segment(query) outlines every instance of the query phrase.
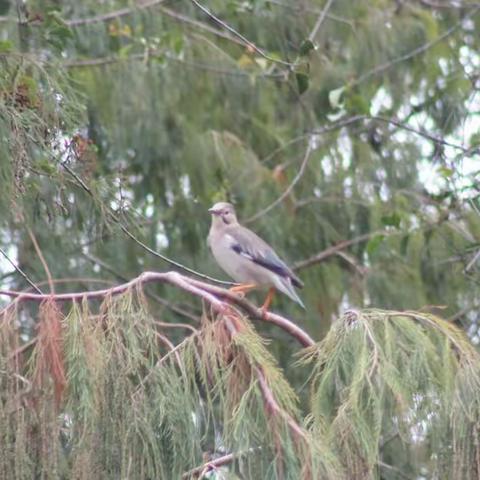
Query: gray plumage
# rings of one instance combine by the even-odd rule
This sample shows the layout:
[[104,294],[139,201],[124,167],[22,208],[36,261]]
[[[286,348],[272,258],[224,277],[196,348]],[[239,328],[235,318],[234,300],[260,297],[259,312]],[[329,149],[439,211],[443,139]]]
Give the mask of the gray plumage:
[[293,286],[303,288],[303,283],[279,257],[270,246],[252,231],[240,225],[237,220],[234,208],[230,203],[221,202],[214,205],[209,211],[212,215],[212,223],[207,241],[215,259],[222,269],[237,282],[244,284],[254,284],[260,287],[274,287],[305,308]]

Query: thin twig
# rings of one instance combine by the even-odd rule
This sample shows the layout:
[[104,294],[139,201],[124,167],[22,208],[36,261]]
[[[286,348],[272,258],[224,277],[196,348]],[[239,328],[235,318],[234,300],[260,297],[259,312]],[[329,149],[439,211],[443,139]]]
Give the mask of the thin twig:
[[28,276],[23,270],[12,261],[4,250],[0,247],[0,252],[5,258],[15,269],[26,281],[38,294],[43,294],[43,293],[38,287]]
[[320,13],[314,26],[308,38],[313,43],[317,35],[319,30],[325,19],[328,12],[331,7],[333,0],[327,0],[327,1],[324,8],[323,9]]
[[394,119],[381,116],[369,115],[357,115],[340,121],[330,126],[316,130],[314,130],[310,133],[319,135],[333,130],[337,130],[342,127],[354,123],[365,120],[378,121],[384,123],[390,124],[402,129],[416,134],[433,142],[433,143],[448,146],[460,150],[465,154],[469,154],[477,148],[478,146],[468,149],[460,145],[442,139],[427,132],[415,128],[399,120]]
[[276,200],[266,207],[255,214],[243,223],[251,223],[257,220],[264,215],[268,213],[283,201],[292,191],[295,186],[300,180],[304,173],[313,148],[313,142],[309,139],[306,151],[302,162],[299,170],[293,180],[280,196]]
[[158,320],[154,320],[154,323],[158,326],[162,328],[177,328],[182,329],[189,330],[193,333],[197,333],[198,331],[196,328],[190,325],[185,323],[171,322],[163,322]]
[[452,147],[453,148],[458,149],[465,153],[469,150],[463,146],[449,142],[422,130],[415,129],[407,124],[401,122],[392,118],[388,118],[380,116],[371,116],[367,118],[381,122],[390,124],[402,129],[416,134],[430,140],[434,143]]
[[234,453],[230,453],[217,458],[211,460],[207,462],[184,473],[181,477],[185,479],[199,476],[203,475],[211,470],[224,465],[231,463],[237,459],[245,456],[256,451],[260,451],[260,447],[256,448],[251,448],[243,452]]
[[478,5],[465,15],[457,22],[436,38],[418,47],[407,53],[375,67],[361,75],[355,80],[349,83],[350,87],[356,86],[369,78],[385,71],[397,64],[410,59],[430,49],[447,38],[463,25],[465,19],[471,18],[477,14],[480,9]]
[[283,65],[292,68],[293,66],[291,63],[271,57],[249,40],[229,25],[216,16],[205,7],[196,0],[190,0],[192,3],[210,18],[228,31],[232,34],[240,39],[245,45],[247,47],[254,51],[258,54],[266,59],[275,63]]
[[204,71],[221,75],[237,77],[242,77],[249,80],[253,77],[261,79],[275,79],[280,82],[286,78],[284,73],[279,73],[259,72],[247,71],[240,69],[224,68],[216,65],[200,62],[186,60],[170,54],[168,51],[148,50],[147,52],[131,54],[125,57],[119,57],[113,56],[70,60],[63,63],[66,68],[81,68],[93,66],[101,66],[119,63],[123,63],[129,61],[144,61],[149,58],[165,57],[170,61],[177,63],[185,67]]
[[43,254],[40,248],[35,235],[34,235],[32,230],[27,226],[27,230],[36,252],[45,271],[48,280],[48,284],[50,289],[50,293],[55,293],[55,289],[52,276],[50,270]]
[[65,22],[68,26],[72,27],[84,25],[88,25],[96,23],[106,22],[112,20],[134,13],[136,11],[143,10],[164,3],[165,0],[151,0],[143,3],[137,2],[134,7],[128,7],[124,8],[104,14],[97,15],[92,17],[67,20]]
[[346,240],[340,242],[335,245],[329,247],[321,252],[310,257],[304,260],[297,262],[292,268],[295,272],[305,268],[309,267],[322,261],[353,245],[367,241],[374,237],[378,235],[388,235],[392,232],[384,231],[377,231],[361,235],[352,239]]
[[[303,3],[294,4],[290,4],[284,3],[278,0],[266,0],[266,3],[287,9],[292,10],[297,13],[300,14],[305,12],[309,13],[320,14],[322,10],[311,6],[305,5]],[[354,22],[346,18],[327,12],[326,16],[328,19],[349,25],[355,31]]]
[[180,356],[177,350],[175,349],[175,345],[164,335],[160,334],[159,332],[155,332],[156,335],[162,343],[167,346],[169,352],[174,353],[177,363],[181,368],[182,365],[182,361]]
[[480,257],[480,248],[473,257],[465,268],[464,272],[467,273],[468,273]]
[[201,22],[192,18],[163,6],[160,6],[159,9],[161,12],[177,21],[191,25],[197,28],[205,31],[219,37],[230,41],[239,45],[244,46],[244,42],[228,33]]
[[[232,282],[222,281],[196,271],[179,263],[172,259],[152,249],[142,242],[132,233],[125,226],[117,214],[108,205],[104,205],[107,210],[110,214],[112,219],[117,223],[122,231],[131,239],[145,250],[155,256],[161,259],[170,265],[192,274],[205,280],[228,286],[234,285]],[[93,193],[80,176],[75,173],[66,163],[64,160],[60,164],[74,179],[81,188],[93,198],[94,197]]]

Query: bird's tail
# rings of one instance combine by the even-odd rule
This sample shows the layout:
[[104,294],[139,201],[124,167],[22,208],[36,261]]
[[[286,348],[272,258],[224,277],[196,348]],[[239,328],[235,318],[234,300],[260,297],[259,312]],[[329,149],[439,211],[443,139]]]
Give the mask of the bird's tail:
[[295,290],[295,289],[290,278],[286,278],[276,277],[276,288],[300,305],[305,310],[305,306]]

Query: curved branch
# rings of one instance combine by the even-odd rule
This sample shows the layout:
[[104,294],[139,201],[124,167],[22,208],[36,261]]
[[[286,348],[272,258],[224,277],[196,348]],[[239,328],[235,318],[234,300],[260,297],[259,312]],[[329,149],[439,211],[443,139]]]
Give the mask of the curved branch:
[[65,302],[88,299],[100,299],[110,295],[119,295],[144,284],[157,282],[170,284],[188,292],[208,302],[217,313],[225,313],[232,305],[236,305],[252,318],[265,321],[276,325],[296,339],[304,347],[312,346],[315,342],[308,334],[290,320],[273,312],[264,312],[247,300],[238,296],[228,290],[193,279],[174,271],[168,272],[144,272],[137,277],[125,283],[110,288],[93,291],[53,294],[43,294],[5,290],[0,290],[0,295],[11,297],[19,301],[30,301],[41,302],[51,299],[61,302]]

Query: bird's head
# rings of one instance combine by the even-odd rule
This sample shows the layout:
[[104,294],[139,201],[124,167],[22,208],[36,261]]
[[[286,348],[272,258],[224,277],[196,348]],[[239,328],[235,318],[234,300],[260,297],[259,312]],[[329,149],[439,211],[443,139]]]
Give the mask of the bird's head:
[[225,202],[219,202],[214,205],[208,210],[212,217],[212,225],[217,227],[225,225],[235,224],[237,221],[235,210],[232,204]]

